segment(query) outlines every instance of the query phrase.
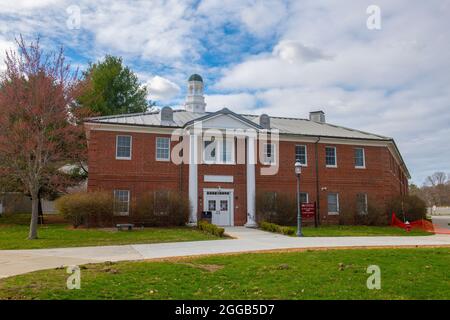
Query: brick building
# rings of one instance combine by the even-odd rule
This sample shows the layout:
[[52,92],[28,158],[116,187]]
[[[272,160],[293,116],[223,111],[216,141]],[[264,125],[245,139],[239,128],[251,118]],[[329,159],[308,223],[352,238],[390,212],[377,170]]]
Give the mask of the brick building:
[[289,118],[264,115],[251,115],[237,114],[225,108],[216,112],[206,112],[203,94],[203,79],[197,75],[192,75],[188,82],[188,94],[184,110],[173,110],[167,107],[158,112],[91,118],[85,121],[89,142],[89,173],[88,190],[107,190],[114,194],[118,207],[116,214],[123,216],[125,220],[133,215],[131,203],[149,191],[174,191],[188,195],[191,202],[190,222],[195,223],[205,211],[212,212],[212,222],[221,225],[255,225],[255,194],[260,191],[295,194],[296,186],[294,164],[297,160],[302,164],[301,183],[301,197],[303,202],[316,202],[321,223],[334,223],[346,208],[357,208],[355,214],[366,215],[369,204],[382,204],[394,197],[408,193],[408,170],[393,139],[378,135],[328,124],[322,111],[311,112],[308,119]]

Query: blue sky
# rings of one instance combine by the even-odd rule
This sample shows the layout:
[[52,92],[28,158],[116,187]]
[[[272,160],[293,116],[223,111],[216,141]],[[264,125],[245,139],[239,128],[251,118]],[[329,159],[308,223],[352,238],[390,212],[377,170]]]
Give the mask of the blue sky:
[[[187,77],[193,72],[199,73],[205,78],[207,110],[213,111],[225,106],[239,112],[298,117],[306,117],[311,110],[324,109],[328,122],[394,137],[400,147],[415,183],[422,184],[426,176],[435,171],[450,172],[450,30],[450,2],[445,0],[415,1],[322,1],[234,0],[160,1],[17,0],[0,4],[0,59],[6,49],[14,46],[14,38],[21,33],[28,40],[39,35],[44,46],[51,50],[63,45],[73,65],[84,69],[89,61],[95,61],[107,54],[122,56],[124,60],[150,89],[150,98],[160,105],[179,106],[183,104]],[[369,5],[378,5],[381,15],[381,30],[369,30],[365,24],[369,16],[366,11]]]

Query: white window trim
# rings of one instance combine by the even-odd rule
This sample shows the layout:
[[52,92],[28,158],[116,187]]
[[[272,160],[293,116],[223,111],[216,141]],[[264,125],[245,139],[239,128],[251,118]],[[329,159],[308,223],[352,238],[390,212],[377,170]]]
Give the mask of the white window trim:
[[[296,143],[295,148],[298,146],[301,146],[305,148],[305,162],[306,162],[305,164],[301,164],[302,167],[308,167],[308,150],[306,145],[301,144],[297,144]],[[297,161],[297,154],[295,149],[295,153],[296,159]]]
[[[276,160],[277,161],[275,154],[276,155],[275,149],[276,147],[275,143],[264,143],[263,146],[263,162],[262,160],[263,165],[271,165],[276,164]],[[271,149],[272,154],[273,162],[266,161],[266,155],[267,145],[271,145],[272,146]]]
[[355,163],[355,168],[358,169],[366,169],[366,164],[365,153],[365,149],[362,147],[357,147],[356,149],[355,147],[355,151],[357,149],[361,149],[363,154],[363,166],[357,166]]
[[332,148],[334,149],[335,159],[335,165],[327,165],[326,163],[326,167],[329,168],[337,168],[338,166],[338,165],[337,148],[334,146],[326,146],[325,149],[325,164],[326,162],[326,148]]
[[[340,208],[339,193],[335,192],[331,192],[331,193],[336,195],[337,205],[337,212],[330,212],[328,208],[328,215],[339,215]],[[328,195],[326,196],[328,197]],[[327,199],[328,202],[328,198]],[[328,206],[328,203],[327,204]]]
[[129,216],[130,206],[130,190],[119,189],[115,189],[117,190],[114,190],[114,204],[116,201],[116,192],[123,191],[127,192],[127,199],[128,197],[127,204],[127,211],[125,212],[116,212],[114,207],[114,215],[119,216]]
[[[116,135],[116,146],[115,155],[116,160],[131,160],[132,158],[132,147],[133,137],[130,135]],[[118,138],[120,137],[130,137],[130,156],[128,157],[121,157],[117,156],[118,152]]]
[[[155,157],[156,161],[170,161],[171,149],[171,140],[169,137],[165,137],[157,136],[155,139]],[[158,155],[158,139],[165,139],[169,140],[168,147],[168,158],[159,158]]]

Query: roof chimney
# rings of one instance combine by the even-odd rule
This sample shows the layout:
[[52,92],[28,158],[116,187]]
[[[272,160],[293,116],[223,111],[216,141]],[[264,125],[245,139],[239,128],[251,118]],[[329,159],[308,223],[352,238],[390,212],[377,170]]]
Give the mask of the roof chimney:
[[319,123],[325,123],[325,114],[324,112],[320,110],[321,111],[316,111],[310,112],[309,119],[311,121],[313,121]]
[[161,123],[173,122],[173,109],[167,106],[165,107],[163,107],[160,112],[160,117]]
[[266,114],[261,114],[259,121],[260,126],[265,129],[270,129],[270,117]]

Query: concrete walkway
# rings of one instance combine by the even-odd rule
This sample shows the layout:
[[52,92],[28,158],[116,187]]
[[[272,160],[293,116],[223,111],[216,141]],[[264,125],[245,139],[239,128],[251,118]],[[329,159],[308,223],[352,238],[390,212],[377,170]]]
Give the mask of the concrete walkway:
[[297,238],[241,227],[226,228],[226,233],[236,239],[187,242],[127,245],[115,246],[44,249],[22,250],[0,250],[0,278],[21,274],[33,271],[71,265],[79,265],[89,263],[98,263],[108,261],[114,261],[137,260],[213,254],[232,253],[286,249],[319,248],[366,247],[431,246],[450,246],[450,235],[441,235],[410,237],[394,236],[378,237],[317,237]]

